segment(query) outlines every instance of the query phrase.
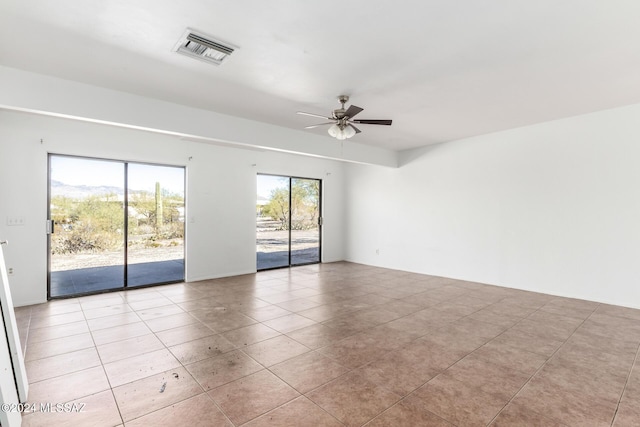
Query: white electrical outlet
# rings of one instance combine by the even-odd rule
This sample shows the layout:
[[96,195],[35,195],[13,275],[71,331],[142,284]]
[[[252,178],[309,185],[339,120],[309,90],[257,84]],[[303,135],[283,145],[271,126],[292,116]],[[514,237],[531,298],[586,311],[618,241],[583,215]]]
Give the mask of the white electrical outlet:
[[10,266],[7,270],[7,274],[10,276],[13,276],[14,272],[14,269],[11,267]]

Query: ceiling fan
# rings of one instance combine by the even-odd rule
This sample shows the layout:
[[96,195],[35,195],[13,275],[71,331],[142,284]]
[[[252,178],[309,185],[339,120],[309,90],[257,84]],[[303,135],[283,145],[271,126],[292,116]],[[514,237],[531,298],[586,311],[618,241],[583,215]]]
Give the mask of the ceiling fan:
[[354,124],[392,125],[392,120],[353,119],[356,115],[360,113],[363,109],[354,105],[349,106],[345,111],[345,103],[349,101],[349,96],[343,95],[338,96],[338,101],[342,104],[340,108],[333,110],[330,117],[304,112],[296,112],[299,114],[331,120],[327,122],[304,127],[310,129],[325,125],[332,125],[328,130],[329,135],[340,140],[350,138],[361,132]]

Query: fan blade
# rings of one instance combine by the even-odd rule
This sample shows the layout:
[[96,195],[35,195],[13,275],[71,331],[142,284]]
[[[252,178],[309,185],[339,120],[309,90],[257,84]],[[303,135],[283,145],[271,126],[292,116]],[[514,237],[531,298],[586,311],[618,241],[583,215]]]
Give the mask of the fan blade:
[[345,115],[346,117],[351,118],[360,113],[363,109],[354,105],[352,105],[346,110]]
[[349,124],[349,126],[350,126],[355,130],[356,134],[361,133],[361,132],[357,127],[352,124]]
[[392,124],[392,120],[376,120],[366,119],[363,119],[359,120],[353,120],[354,123],[365,124],[385,125],[390,125]]
[[327,123],[322,123],[314,125],[306,126],[305,129],[310,129],[325,125],[331,125],[336,123],[334,122],[325,122]]
[[333,119],[331,117],[327,117],[320,115],[310,113],[302,112],[298,111],[297,114],[309,116],[313,117],[326,119],[331,120]]

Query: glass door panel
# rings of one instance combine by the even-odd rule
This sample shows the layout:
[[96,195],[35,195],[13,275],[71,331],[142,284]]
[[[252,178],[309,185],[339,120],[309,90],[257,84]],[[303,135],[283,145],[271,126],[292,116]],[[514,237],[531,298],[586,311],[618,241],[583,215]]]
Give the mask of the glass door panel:
[[261,270],[307,264],[320,262],[321,234],[320,230],[321,218],[321,181],[316,179],[298,178],[258,174],[257,179],[256,232],[257,270]]
[[128,163],[127,168],[128,196],[128,219],[127,286],[132,287],[144,285],[180,281],[184,281],[184,241],[185,185],[184,168],[133,163]]
[[291,178],[291,265],[299,265],[320,262],[320,228],[319,224],[320,212],[320,181],[315,179]]
[[49,167],[50,176],[49,205],[49,217],[53,222],[53,233],[50,237],[50,266],[49,288],[51,297],[60,297],[119,288],[124,287],[125,237],[124,210],[124,164],[120,162],[51,155]]
[[257,175],[257,207],[256,236],[257,270],[290,266],[289,256],[290,190],[290,179],[287,177],[267,175]]
[[184,222],[185,212],[185,168],[75,157],[51,154],[49,158],[49,217],[53,225],[49,238],[49,265],[48,290],[50,298],[66,297],[139,286],[183,281],[185,276]]

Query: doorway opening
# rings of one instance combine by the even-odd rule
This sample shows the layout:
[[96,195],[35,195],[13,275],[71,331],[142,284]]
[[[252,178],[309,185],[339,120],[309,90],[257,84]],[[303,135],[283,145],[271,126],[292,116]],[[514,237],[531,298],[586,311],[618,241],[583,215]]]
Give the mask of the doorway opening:
[[321,261],[321,227],[322,223],[321,208],[321,180],[317,179],[258,174],[257,179],[256,230],[256,249],[257,271],[263,270],[318,263]]
[[185,167],[179,167],[49,154],[48,229],[48,298],[69,297],[150,285],[180,282],[184,281],[185,199]]

